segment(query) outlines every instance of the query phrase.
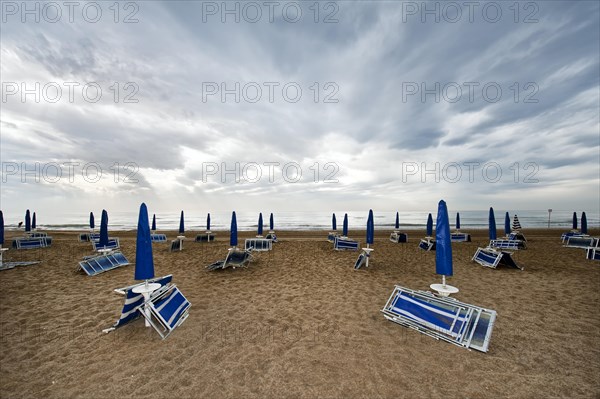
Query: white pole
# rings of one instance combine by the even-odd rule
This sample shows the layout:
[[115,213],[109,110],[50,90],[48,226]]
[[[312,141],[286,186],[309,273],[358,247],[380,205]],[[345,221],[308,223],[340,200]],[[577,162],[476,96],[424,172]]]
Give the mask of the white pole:
[[444,289],[446,286],[446,277],[445,275],[441,276],[443,277],[443,282],[442,282]]

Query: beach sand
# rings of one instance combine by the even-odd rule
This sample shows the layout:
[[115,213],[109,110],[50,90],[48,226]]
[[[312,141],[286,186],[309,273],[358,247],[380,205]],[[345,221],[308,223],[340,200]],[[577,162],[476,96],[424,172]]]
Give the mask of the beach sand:
[[[352,267],[358,252],[335,252],[325,238],[327,232],[278,232],[279,241],[271,252],[255,254],[255,261],[246,269],[206,272],[205,266],[227,255],[228,232],[218,232],[216,243],[194,243],[191,231],[181,253],[169,253],[167,244],[153,244],[156,276],[173,273],[173,280],[192,303],[189,318],[164,341],[140,319],[109,334],[101,333],[118,319],[124,298],[111,290],[134,283],[132,265],[90,277],[76,270],[78,260],[91,253],[91,243],[79,243],[75,232],[52,232],[53,247],[37,250],[7,252],[4,260],[43,260],[40,264],[0,272],[0,398],[208,397],[213,398],[446,398],[549,397],[598,398],[600,394],[600,262],[586,260],[584,250],[561,247],[560,230],[525,230],[529,249],[516,252],[514,257],[526,270],[484,268],[470,261],[477,247],[487,245],[487,230],[471,231],[474,242],[453,244],[454,275],[448,282],[461,290],[455,298],[499,312],[488,353],[474,352],[434,339],[386,320],[380,312],[396,284],[423,291],[442,278],[435,274],[435,255],[416,248],[425,231],[410,231],[408,244],[395,244],[388,241],[389,232],[378,231],[369,269],[354,271]],[[135,263],[135,232],[111,232],[121,239],[122,252]],[[364,242],[364,232],[354,232],[349,235]],[[6,245],[18,233],[8,231]],[[240,242],[254,233],[241,232]],[[171,240],[177,233],[167,232]]]

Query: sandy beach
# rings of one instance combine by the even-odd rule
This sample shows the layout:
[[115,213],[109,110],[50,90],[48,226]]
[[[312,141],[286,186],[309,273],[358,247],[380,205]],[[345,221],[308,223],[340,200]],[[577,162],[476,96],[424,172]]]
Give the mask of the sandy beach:
[[[40,264],[0,272],[0,398],[14,398],[204,397],[209,398],[446,398],[551,397],[596,398],[600,397],[600,263],[586,260],[584,250],[561,247],[560,230],[525,230],[529,247],[513,256],[526,270],[487,269],[470,261],[477,247],[487,245],[487,230],[471,231],[474,242],[453,244],[454,275],[449,282],[461,289],[455,298],[499,312],[488,353],[471,351],[437,340],[387,321],[380,312],[395,284],[424,291],[441,278],[435,274],[435,255],[416,248],[425,231],[409,231],[409,244],[395,244],[388,241],[389,232],[377,231],[370,268],[354,272],[352,267],[357,252],[336,252],[325,239],[326,232],[278,232],[279,241],[270,253],[258,253],[248,269],[207,272],[205,266],[226,256],[229,233],[218,231],[216,243],[192,243],[195,233],[188,232],[183,252],[169,253],[167,244],[153,244],[156,276],[173,274],[173,280],[192,303],[189,318],[164,341],[140,319],[107,335],[101,331],[116,322],[124,299],[112,289],[134,283],[135,232],[110,232],[121,240],[122,251],[133,264],[92,277],[76,271],[78,260],[92,253],[91,244],[78,242],[76,232],[48,232],[55,238],[50,248],[26,251],[8,250],[4,260],[42,260]],[[349,236],[364,241],[364,232],[353,231]],[[7,245],[17,232],[7,231]],[[255,233],[241,232],[240,241]],[[165,232],[171,240],[176,232]]]

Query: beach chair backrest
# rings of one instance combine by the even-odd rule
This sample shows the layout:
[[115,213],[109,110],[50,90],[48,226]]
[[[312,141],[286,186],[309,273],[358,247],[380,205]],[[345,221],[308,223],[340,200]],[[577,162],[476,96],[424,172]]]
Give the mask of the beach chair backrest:
[[361,252],[361,253],[358,257],[354,265],[354,269],[357,270],[366,265],[366,260],[368,255],[364,252]]
[[358,250],[359,246],[359,242],[351,239],[342,239],[341,237],[337,236],[334,239],[334,249],[337,250]]
[[567,238],[566,246],[574,248],[581,248],[596,247],[598,244],[598,238],[587,236],[572,236]]
[[160,289],[154,292],[149,301],[144,304],[150,309],[150,316],[144,312],[140,312],[148,321],[153,328],[158,332],[162,339],[167,338],[173,330],[182,324],[188,316],[191,304],[174,284]]
[[502,253],[497,251],[492,250],[485,248],[478,248],[475,254],[472,259],[474,261],[478,263],[483,266],[493,268],[495,269],[499,264],[502,257]]
[[214,242],[215,240],[215,234],[209,233],[206,233],[202,234],[198,234],[195,239],[196,242]]
[[52,237],[45,236],[43,237],[25,237],[15,238],[12,243],[13,248],[18,249],[33,249],[44,248],[50,246],[52,242]]
[[151,234],[151,241],[154,242],[166,242],[167,240],[167,238],[165,234]]
[[434,240],[426,239],[421,239],[419,244],[419,248],[424,250],[427,251],[431,251],[436,249],[436,243]]
[[180,251],[182,248],[182,240],[178,239],[176,239],[171,241],[170,250],[171,252]]
[[100,273],[120,267],[129,265],[129,262],[121,252],[112,252],[110,253],[104,254],[85,259],[79,262],[79,268],[85,272],[89,277]]
[[93,247],[93,249],[97,251],[101,249],[119,249],[120,245],[119,238],[109,238],[108,243],[106,246],[101,247],[97,244],[99,243],[99,239],[97,240],[91,240]]
[[269,251],[272,249],[272,242],[270,239],[262,238],[253,238],[249,239],[245,239],[245,250],[260,251],[258,252]]
[[491,240],[489,244],[489,247],[502,249],[517,250],[524,247],[523,242],[519,240],[503,240],[500,239],[496,240]]
[[586,251],[586,258],[590,260],[595,260],[600,261],[600,248],[594,247],[588,247]]

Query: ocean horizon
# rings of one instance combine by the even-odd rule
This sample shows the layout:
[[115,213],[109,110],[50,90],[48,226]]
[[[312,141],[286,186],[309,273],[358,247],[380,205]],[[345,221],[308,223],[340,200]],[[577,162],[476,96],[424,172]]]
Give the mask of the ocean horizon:
[[[274,226],[276,231],[331,230],[332,212],[294,211],[274,212]],[[56,213],[51,215],[37,214],[37,228],[49,230],[85,230],[89,228],[89,214],[73,213]],[[516,213],[524,230],[531,228],[548,228],[548,210],[517,210],[508,212],[512,220]],[[461,230],[488,228],[488,210],[460,210]],[[135,230],[137,226],[138,212],[109,212],[109,230]],[[401,230],[414,230],[425,229],[428,212],[420,211],[399,212]],[[356,211],[350,212],[335,212],[338,230],[341,230],[344,213],[348,213],[349,230],[365,230],[368,211],[360,212]],[[207,213],[184,211],[185,231],[205,231]],[[180,211],[156,214],[157,230],[177,230],[179,226]],[[395,221],[396,211],[374,211],[375,230],[393,230]],[[236,212],[239,231],[251,231],[257,228],[259,212]],[[550,228],[571,228],[573,211],[561,210],[552,210]],[[211,212],[211,231],[229,230],[231,216],[231,212]],[[18,223],[24,220],[24,211],[22,216],[17,217],[14,213],[4,213],[6,230],[18,230]],[[600,228],[600,213],[586,211],[588,228]],[[498,231],[503,229],[506,209],[494,209]],[[268,230],[270,212],[263,212],[264,229]],[[456,212],[450,211],[450,224],[453,229],[455,225]],[[94,212],[97,228],[99,227],[101,211]],[[582,212],[577,211],[579,225]],[[436,211],[432,212],[435,226]],[[152,212],[148,216],[152,219]]]

